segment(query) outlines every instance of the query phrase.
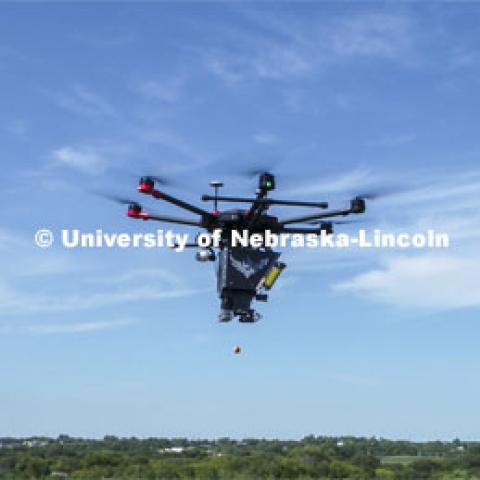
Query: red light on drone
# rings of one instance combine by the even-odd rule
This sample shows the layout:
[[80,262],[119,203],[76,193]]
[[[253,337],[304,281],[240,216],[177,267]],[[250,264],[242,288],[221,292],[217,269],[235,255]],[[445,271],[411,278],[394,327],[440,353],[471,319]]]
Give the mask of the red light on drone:
[[137,210],[130,208],[127,211],[127,216],[133,218],[139,218],[140,216],[140,212],[137,211]]
[[145,194],[149,194],[152,193],[154,187],[147,183],[140,183],[138,186],[138,191]]
[[154,188],[154,181],[150,178],[146,177],[142,177],[140,180],[138,187],[138,191],[145,194],[150,194],[153,192]]
[[133,218],[148,220],[148,214],[145,212],[143,212],[141,206],[137,204],[131,204],[128,206],[127,215],[128,217]]

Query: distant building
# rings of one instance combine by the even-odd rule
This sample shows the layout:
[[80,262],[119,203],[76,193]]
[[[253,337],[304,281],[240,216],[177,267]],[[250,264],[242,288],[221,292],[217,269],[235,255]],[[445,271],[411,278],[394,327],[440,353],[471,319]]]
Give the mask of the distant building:
[[161,452],[166,453],[173,453],[177,454],[184,453],[182,452],[186,449],[183,447],[169,447],[161,449]]
[[23,445],[29,448],[36,447],[42,447],[48,445],[48,441],[43,440],[31,439],[29,440],[25,440],[23,441]]
[[60,479],[64,479],[68,478],[68,473],[60,471],[52,471],[51,473],[51,477],[52,477]]

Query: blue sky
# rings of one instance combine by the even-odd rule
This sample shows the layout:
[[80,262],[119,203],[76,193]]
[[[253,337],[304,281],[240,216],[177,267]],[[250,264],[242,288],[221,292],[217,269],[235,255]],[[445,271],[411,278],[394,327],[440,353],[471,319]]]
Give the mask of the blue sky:
[[[0,111],[2,218],[0,226],[0,435],[67,434],[88,436],[119,435],[209,437],[225,436],[300,437],[304,435],[369,435],[417,439],[479,438],[480,359],[478,353],[480,200],[479,135],[480,6],[474,4],[280,3],[87,3],[5,3],[0,6]],[[212,177],[223,177],[229,193],[247,194],[255,184],[228,173],[257,160],[276,165],[279,197],[327,200],[340,207],[356,192],[380,186],[399,187],[395,194],[370,204],[366,225],[394,231],[432,228],[450,233],[452,246],[446,251],[285,251],[287,269],[267,304],[258,306],[264,320],[254,325],[218,324],[213,267],[193,261],[193,251],[180,254],[165,250],[67,250],[57,245],[45,251],[34,247],[33,234],[39,228],[143,232],[158,226],[126,219],[124,208],[87,193],[93,188],[135,197],[136,173],[166,172],[179,180],[173,191],[197,202]],[[145,200],[159,212],[173,214],[175,208]],[[230,351],[237,343],[245,349],[235,357]]]

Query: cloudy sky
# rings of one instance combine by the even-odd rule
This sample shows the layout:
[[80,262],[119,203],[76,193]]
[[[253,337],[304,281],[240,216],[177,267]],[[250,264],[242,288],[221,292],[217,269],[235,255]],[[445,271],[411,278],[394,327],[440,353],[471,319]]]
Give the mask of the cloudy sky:
[[[422,439],[478,438],[480,263],[479,39],[480,6],[474,4],[286,3],[84,3],[3,3],[0,7],[0,112],[2,219],[0,226],[0,435],[60,434],[85,435],[300,437],[307,434],[350,434]],[[292,250],[283,252],[288,266],[267,304],[258,305],[264,320],[254,325],[218,324],[213,266],[193,262],[193,251],[180,254],[164,249],[66,249],[57,244],[47,251],[36,248],[32,238],[38,228],[146,232],[158,226],[126,219],[123,207],[91,193],[101,191],[134,198],[137,174],[167,174],[176,181],[171,191],[198,203],[212,176],[224,179],[228,193],[247,195],[255,189],[254,181],[237,176],[243,165],[273,165],[278,177],[278,196],[328,201],[342,207],[355,193],[378,188],[391,194],[370,203],[365,226],[398,232],[434,229],[451,234],[451,247],[444,250]],[[173,207],[147,199],[145,204],[161,213],[178,214]],[[230,352],[237,343],[245,350],[239,357]],[[352,232],[358,225],[338,227]]]

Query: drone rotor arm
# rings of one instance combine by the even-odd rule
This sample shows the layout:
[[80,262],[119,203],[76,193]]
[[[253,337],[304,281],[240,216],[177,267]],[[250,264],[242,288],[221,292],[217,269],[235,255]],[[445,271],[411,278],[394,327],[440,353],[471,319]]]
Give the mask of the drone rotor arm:
[[290,206],[311,207],[324,209],[328,208],[328,202],[311,202],[295,201],[285,200],[267,199],[266,201],[269,205]]
[[185,210],[189,211],[198,215],[207,217],[211,215],[210,213],[194,205],[179,199],[175,197],[165,193],[157,190],[153,190],[151,194],[155,199],[160,199],[165,201]]
[[[237,197],[219,196],[216,198],[220,201],[236,203],[252,203],[256,202],[258,204],[286,206],[300,206],[305,207],[324,208],[328,208],[328,202],[306,202],[298,201],[280,200],[265,198],[251,198]],[[203,201],[211,201],[215,199],[215,197],[210,195],[203,195],[202,198]]]
[[298,227],[290,228],[284,227],[279,230],[279,233],[300,234],[303,235],[313,234],[318,235],[320,234],[320,229],[304,228]]
[[339,216],[346,216],[356,212],[350,208],[346,209],[342,209],[334,210],[328,212],[306,215],[288,218],[283,220],[279,220],[280,227],[283,227],[284,225],[307,222],[313,220],[328,218]]
[[251,208],[249,210],[245,219],[249,229],[252,228],[261,216],[264,211],[268,209],[268,205],[265,201],[269,200],[265,198],[267,194],[267,190],[259,190],[255,199],[252,204]]
[[168,223],[172,223],[176,224],[193,226],[200,227],[204,227],[203,222],[190,219],[179,217],[161,215],[151,214],[146,214],[145,219],[147,220],[151,220]]
[[253,198],[235,197],[219,196],[221,195],[214,197],[216,196],[205,194],[201,197],[202,201],[213,201],[216,199],[215,198],[219,201],[237,203],[251,203],[255,201],[255,199]]
[[[185,245],[181,245],[182,248],[197,248],[199,247],[197,243],[186,243]],[[175,249],[181,246],[179,245],[181,244],[176,243],[170,248]]]
[[151,177],[142,177],[137,188],[139,192],[144,194],[149,195],[156,199],[161,199],[178,207],[201,216],[204,217],[208,217],[212,215],[210,213],[194,205],[168,194],[158,190],[154,188],[155,186],[155,179]]

